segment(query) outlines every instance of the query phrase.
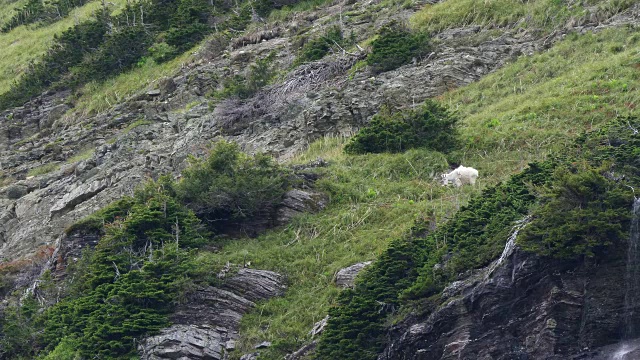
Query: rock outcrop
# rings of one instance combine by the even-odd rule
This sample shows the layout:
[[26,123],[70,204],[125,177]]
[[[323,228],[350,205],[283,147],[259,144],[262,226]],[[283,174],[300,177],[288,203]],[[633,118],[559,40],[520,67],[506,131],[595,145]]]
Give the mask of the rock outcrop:
[[[625,261],[626,257],[623,250],[612,250],[602,262],[594,263],[587,260],[579,262],[549,260],[525,253],[509,242],[501,258],[486,268],[471,272],[445,289],[433,310],[426,315],[411,315],[405,321],[391,329],[390,342],[379,359],[427,360],[436,359],[567,359],[571,358],[598,359],[602,351],[592,350],[617,342],[623,331]],[[640,321],[640,314],[634,314],[632,321]]]
[[141,342],[139,349],[142,360],[183,359],[221,360],[226,358],[225,354],[235,348],[235,341],[239,336],[238,331],[241,317],[255,306],[255,302],[277,296],[282,295],[285,289],[283,276],[269,271],[241,268],[236,275],[229,278],[219,287],[206,287],[195,290],[189,297],[186,302],[177,308],[171,319],[174,325],[166,329],[162,330],[160,334],[147,338]]
[[335,278],[335,282],[337,286],[345,288],[353,288],[355,285],[355,280],[357,275],[367,266],[371,264],[371,260],[366,262],[358,263],[342,269],[337,272]]
[[276,221],[278,225],[282,225],[288,223],[292,218],[298,214],[306,212],[315,212],[321,210],[326,206],[327,202],[326,196],[319,192],[311,190],[292,189],[286,193],[282,202],[277,211],[277,217]]
[[141,358],[150,360],[171,359],[191,359],[218,360],[223,358],[224,350],[224,344],[219,332],[206,326],[184,325],[174,325],[161,331],[161,334],[146,339],[142,349]]

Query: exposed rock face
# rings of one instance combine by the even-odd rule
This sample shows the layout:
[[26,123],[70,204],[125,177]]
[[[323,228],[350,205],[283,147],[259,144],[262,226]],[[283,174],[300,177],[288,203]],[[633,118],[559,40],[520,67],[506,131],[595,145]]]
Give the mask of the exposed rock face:
[[322,333],[324,330],[326,326],[329,319],[329,315],[327,315],[321,320],[315,323],[313,327],[309,333],[312,337],[314,337]]
[[146,339],[141,357],[144,359],[154,360],[167,359],[192,359],[215,360],[222,359],[223,355],[223,343],[220,335],[217,331],[205,326],[183,325],[174,325],[169,328],[163,330],[159,335]]
[[231,291],[251,301],[257,301],[272,297],[281,295],[284,291],[284,280],[283,276],[271,271],[256,270],[247,268],[241,268],[237,274],[223,285],[224,289]]
[[110,181],[109,177],[104,179],[97,179],[89,183],[80,184],[76,184],[59,200],[51,207],[50,212],[52,216],[66,210],[70,210],[77,205],[90,198],[105,189],[110,185]]
[[277,224],[281,225],[287,223],[296,215],[305,212],[315,212],[323,209],[326,205],[326,198],[324,194],[310,190],[292,189],[286,193],[283,201],[277,212]]
[[632,340],[622,341],[622,342],[585,352],[571,357],[572,360],[633,360],[640,359],[640,339],[634,339]]
[[[428,316],[411,315],[403,324],[391,328],[391,341],[379,359],[414,359],[418,360],[443,359],[565,359],[582,354],[578,358],[589,358],[588,353],[598,357],[598,351],[589,351],[618,341],[623,331],[625,256],[623,249],[608,254],[605,260],[598,263],[543,260],[533,255],[521,252],[517,247],[507,246],[502,257],[485,269],[478,270],[455,282],[442,292],[442,296],[435,308]],[[635,314],[633,321],[640,321],[640,314]]]
[[227,352],[235,348],[235,341],[238,337],[238,330],[241,317],[253,307],[256,301],[267,299],[271,297],[282,295],[285,289],[283,276],[269,271],[241,268],[236,275],[230,278],[220,287],[207,287],[196,290],[190,297],[186,303],[180,306],[172,316],[173,325],[155,336],[149,337],[142,342],[139,348],[142,359],[147,360],[174,359],[191,359],[222,360]]
[[59,279],[66,277],[66,269],[69,264],[73,264],[81,257],[84,250],[94,248],[97,244],[101,237],[101,234],[96,231],[88,231],[83,230],[79,231],[75,231],[61,238],[54,258],[50,264],[50,269],[55,277]]
[[367,266],[371,264],[371,261],[366,261],[368,262],[358,263],[350,266],[340,270],[338,272],[336,275],[335,280],[336,285],[345,288],[353,288],[355,284],[355,279],[359,272]]
[[317,346],[317,341],[315,340],[305,345],[296,351],[292,353],[285,356],[285,360],[297,360],[301,359],[308,354],[313,351],[314,351]]

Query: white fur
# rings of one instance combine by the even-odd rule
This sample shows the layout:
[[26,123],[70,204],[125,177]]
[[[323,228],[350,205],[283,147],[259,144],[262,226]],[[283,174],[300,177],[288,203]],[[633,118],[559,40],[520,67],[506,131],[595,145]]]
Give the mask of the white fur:
[[466,184],[475,185],[476,180],[478,177],[478,172],[475,168],[460,166],[459,167],[447,174],[442,174],[441,177],[443,187],[452,183],[459,187]]

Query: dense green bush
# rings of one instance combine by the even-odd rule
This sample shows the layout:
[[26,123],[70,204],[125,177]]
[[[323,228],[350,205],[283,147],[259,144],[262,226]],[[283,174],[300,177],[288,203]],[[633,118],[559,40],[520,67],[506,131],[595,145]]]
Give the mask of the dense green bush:
[[386,26],[381,29],[378,36],[372,43],[372,49],[366,60],[374,72],[378,73],[392,70],[410,62],[414,58],[416,58],[426,54],[430,49],[428,38],[425,33],[413,32],[404,26],[394,22]]
[[143,55],[147,53],[149,47],[152,43],[151,34],[147,31],[143,25],[130,26],[123,27],[107,35],[102,44],[97,50],[83,60],[73,71],[71,76],[73,80],[67,80],[66,84],[72,87],[76,87],[87,82],[95,80],[103,80],[129,69],[137,63]]
[[14,10],[15,14],[5,23],[0,25],[0,31],[5,32],[9,32],[14,28],[21,25],[31,24],[36,22],[47,23],[66,16],[75,8],[83,5],[88,2],[85,0],[56,0],[50,1],[34,0],[30,0],[20,8]]
[[8,186],[5,191],[5,196],[9,199],[14,199],[12,200],[18,199],[27,194],[27,188],[23,186],[14,185]]
[[170,16],[170,28],[166,35],[166,43],[175,48],[177,53],[187,50],[200,41],[213,30],[208,24],[208,19],[211,14],[211,10],[209,1],[203,0],[180,0],[175,13]]
[[305,43],[300,50],[298,56],[295,61],[295,65],[301,64],[322,59],[326,55],[331,51],[338,51],[340,46],[341,47],[345,46],[346,40],[343,35],[341,28],[336,25],[331,27],[322,35]]
[[426,224],[419,222],[412,228],[412,233],[405,238],[393,241],[385,252],[378,258],[374,264],[367,268],[359,278],[356,290],[344,290],[337,299],[340,306],[331,308],[329,312],[328,326],[322,334],[316,354],[316,359],[345,359],[372,360],[376,359],[385,342],[384,318],[398,308],[398,292],[410,285],[417,275],[417,269],[423,250],[415,239],[424,236]]
[[66,337],[62,339],[55,349],[48,354],[41,359],[43,360],[82,360],[78,350],[77,351],[78,346],[75,339]]
[[43,90],[52,86],[57,82],[75,66],[81,63],[84,57],[95,50],[96,45],[102,43],[108,30],[109,17],[104,12],[99,11],[94,20],[81,23],[65,31],[59,36],[55,36],[51,49],[37,62],[30,64],[29,68],[21,78],[13,84],[11,90],[0,95],[0,109],[5,109],[14,106],[18,106],[31,98],[40,94]]
[[519,242],[524,249],[535,252],[541,255],[567,259],[598,256],[606,252],[608,246],[620,244],[627,234],[633,199],[633,188],[640,186],[640,137],[633,129],[640,127],[640,119],[633,117],[615,119],[603,128],[578,139],[576,148],[558,157],[565,165],[557,170],[552,185],[540,189],[540,206],[533,212],[534,218],[532,223],[523,230]]
[[449,152],[457,147],[457,131],[458,118],[445,107],[431,100],[427,100],[424,105],[414,110],[391,113],[386,109],[374,116],[369,124],[355,135],[345,147],[345,152],[352,154],[391,152],[401,152],[408,149],[422,147],[443,152]]
[[51,22],[68,15],[74,8],[82,6],[87,3],[87,0],[56,0],[50,1],[34,0],[30,0],[20,8],[14,10],[15,14],[5,23],[0,25],[0,32],[8,32],[17,26],[30,24],[38,22],[45,23]]
[[[105,225],[105,234],[85,263],[85,268],[78,269],[79,280],[74,284],[75,290],[69,292],[77,296],[67,298],[49,309],[44,315],[43,341],[48,350],[78,352],[82,357],[125,358],[135,353],[135,341],[148,333],[152,333],[168,325],[167,315],[171,312],[175,300],[187,285],[190,268],[188,248],[201,245],[207,238],[198,218],[172,197],[169,179],[162,179],[139,190],[129,202],[121,204],[128,208],[125,217],[115,216],[112,222]],[[58,348],[63,341],[67,342],[63,349]],[[70,343],[75,344],[72,350]]]
[[191,166],[183,171],[183,179],[176,185],[175,190],[178,198],[201,217],[214,227],[223,226],[227,223],[240,222],[270,208],[281,201],[283,196],[290,184],[290,180],[285,170],[266,155],[258,154],[254,156],[250,156],[243,154],[235,143],[221,141],[216,143],[207,159],[190,158]]
[[[392,242],[388,250],[364,272],[355,290],[344,292],[338,297],[338,305],[330,310],[331,317],[319,343],[316,359],[375,359],[385,343],[385,324],[398,307],[419,303],[421,311],[429,312],[444,287],[467,270],[486,266],[500,254],[515,222],[532,213],[532,220],[521,232],[516,240],[525,250],[561,258],[577,259],[600,254],[610,242],[621,244],[627,233],[633,198],[627,185],[637,188],[640,184],[640,171],[638,167],[640,148],[640,136],[632,130],[640,127],[640,120],[636,118],[624,118],[613,121],[609,126],[580,138],[574,147],[541,164],[530,164],[529,168],[504,183],[484,190],[482,195],[472,200],[447,223],[425,237],[421,231],[416,231],[405,239]],[[367,337],[356,334],[372,334]]]
[[8,306],[4,308],[0,317],[0,358],[5,359],[29,359],[33,358],[38,347],[38,311],[40,308],[36,300],[31,297],[26,297],[19,306]]
[[550,186],[542,189],[541,204],[533,213],[533,220],[521,233],[519,243],[523,249],[536,252],[541,255],[572,259],[582,256],[593,257],[610,245],[621,241],[628,231],[633,195],[629,189],[607,179],[600,173],[605,170],[589,168],[571,171],[563,167],[556,170],[553,181]]
[[[9,350],[15,353],[26,340],[39,345],[27,347],[34,355],[39,346],[45,358],[134,358],[136,354],[136,341],[169,325],[169,314],[194,281],[194,273],[204,278],[197,281],[210,281],[205,276],[211,269],[204,271],[192,262],[194,249],[212,242],[212,235],[189,207],[193,209],[217,231],[225,225],[249,219],[280,201],[289,184],[288,174],[270,158],[264,155],[249,156],[241,153],[237,145],[222,141],[213,146],[209,157],[199,160],[191,159],[191,166],[184,171],[182,180],[177,182],[166,176],[137,189],[133,197],[125,197],[68,229],[66,233],[77,232],[96,232],[103,235],[94,250],[85,252],[79,262],[71,266],[65,298],[32,320],[19,322],[10,317],[4,328],[10,330],[9,334],[2,333]],[[13,324],[24,324],[24,332]],[[28,311],[18,306],[17,311]]]
[[[457,215],[425,240],[425,248],[429,249],[420,269],[418,277],[411,287],[403,291],[402,297],[408,299],[416,299],[428,297],[439,293],[447,283],[466,270],[486,266],[500,254],[515,222],[524,218],[536,201],[536,195],[531,191],[531,186],[542,186],[550,180],[552,172],[556,165],[550,161],[539,164],[534,162],[523,172],[513,176],[506,182],[484,190],[480,196],[472,200],[456,214]],[[451,254],[445,265],[434,271],[435,266],[443,261],[443,255]]]
[[66,234],[70,234],[76,232],[90,233],[91,232],[104,233],[104,225],[111,223],[126,216],[135,202],[134,197],[124,197],[110,204],[93,214],[82,219],[68,227],[65,231]]
[[29,24],[38,21],[41,17],[45,11],[44,2],[41,0],[29,0],[22,8],[13,10],[15,13],[12,18],[5,23],[0,26],[0,31],[4,32],[8,32],[14,28],[21,25],[25,24]]

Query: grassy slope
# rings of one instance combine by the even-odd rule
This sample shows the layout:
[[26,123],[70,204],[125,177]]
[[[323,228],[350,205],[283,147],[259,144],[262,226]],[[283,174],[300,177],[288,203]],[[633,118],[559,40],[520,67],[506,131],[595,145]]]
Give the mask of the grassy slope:
[[629,29],[616,29],[597,34],[572,35],[549,51],[539,55],[521,58],[515,63],[487,77],[478,83],[443,96],[442,100],[458,110],[465,119],[463,134],[467,139],[469,151],[479,156],[488,149],[497,153],[524,152],[541,156],[550,151],[559,151],[582,131],[592,129],[612,117],[631,113],[638,103],[640,84],[640,35]]
[[26,0],[0,0],[0,25],[3,24],[10,19],[13,15],[14,9],[22,7],[26,2]]
[[274,353],[281,354],[295,350],[312,325],[326,315],[327,307],[339,290],[331,285],[335,271],[359,261],[374,259],[386,246],[387,240],[398,237],[408,229],[416,217],[434,214],[442,219],[455,211],[456,204],[464,203],[479,190],[473,187],[457,190],[441,187],[433,180],[434,176],[446,166],[446,161],[441,154],[420,150],[398,155],[385,154],[358,156],[347,156],[342,153],[343,140],[332,138],[315,143],[306,155],[294,161],[299,162],[321,156],[331,160],[332,165],[319,171],[325,175],[318,185],[332,196],[327,209],[317,214],[308,214],[298,218],[285,228],[273,231],[256,239],[241,239],[228,242],[219,253],[203,253],[200,260],[206,267],[217,268],[229,261],[237,263],[250,260],[252,267],[276,270],[287,275],[290,288],[285,296],[259,305],[258,310],[243,318],[245,341],[243,345],[245,350],[265,339],[275,342]]
[[[21,75],[28,66],[30,62],[36,60],[47,51],[52,42],[54,35],[59,34],[72,26],[76,23],[87,19],[101,6],[99,1],[94,1],[72,11],[69,16],[64,18],[59,21],[43,27],[33,26],[20,26],[7,33],[0,33],[0,49],[2,49],[2,61],[0,61],[0,93],[7,92],[10,88],[11,84]],[[114,0],[109,2],[115,11],[126,5],[126,0]],[[0,12],[0,19],[7,16],[11,16],[11,12],[3,8]],[[19,2],[13,5],[19,5]],[[12,10],[15,6],[10,7]]]
[[[630,112],[638,102],[640,82],[640,37],[627,29],[617,29],[594,35],[572,36],[546,53],[523,58],[476,83],[444,95],[440,99],[456,108],[464,119],[462,133],[467,141],[464,163],[479,168],[481,176],[480,188],[442,189],[432,180],[432,172],[442,169],[442,165],[435,154],[412,153],[396,155],[345,156],[341,151],[344,141],[340,139],[326,139],[313,145],[308,152],[295,160],[301,162],[320,156],[331,161],[331,166],[320,171],[326,175],[319,186],[333,194],[329,207],[318,214],[302,216],[283,229],[272,231],[256,239],[241,239],[228,242],[220,253],[201,254],[201,260],[206,264],[217,267],[229,261],[239,263],[246,259],[253,267],[271,269],[284,273],[289,277],[290,287],[285,296],[265,302],[243,319],[242,351],[252,351],[252,346],[264,340],[274,341],[274,347],[262,353],[265,358],[281,358],[284,353],[294,350],[306,339],[313,323],[323,317],[338,291],[330,282],[338,269],[356,262],[373,259],[389,241],[405,232],[416,217],[435,215],[439,222],[443,221],[483,187],[503,180],[522,169],[530,161],[543,158],[551,151],[560,150],[578,134],[596,127],[612,117]],[[433,157],[433,161],[426,163],[419,162]]]
[[412,18],[412,23],[415,27],[432,32],[438,32],[445,29],[470,25],[493,26],[506,26],[516,24],[521,27],[551,29],[556,28],[563,25],[572,18],[578,19],[597,12],[602,18],[607,18],[624,10],[635,3],[635,0],[587,0],[576,3],[556,0],[532,0],[528,1],[514,0],[487,0],[483,1],[471,0],[442,1],[434,5],[427,5]]
[[77,100],[73,112],[76,113],[89,114],[104,111],[116,104],[122,102],[129,97],[148,87],[151,84],[161,78],[172,75],[185,63],[193,59],[193,55],[194,51],[188,51],[170,61],[159,64],[155,63],[152,59],[148,59],[144,64],[124,73],[100,83],[93,82],[87,85],[82,89],[81,94]]
[[[12,83],[27,67],[30,62],[36,60],[47,50],[51,43],[54,35],[60,33],[74,25],[76,21],[82,21],[88,19],[96,9],[100,7],[100,2],[92,2],[82,7],[76,9],[67,17],[55,23],[43,27],[29,26],[21,26],[5,34],[0,32],[0,47],[8,49],[0,62],[0,93],[8,91]],[[103,111],[144,89],[158,79],[173,74],[185,63],[193,59],[194,50],[189,50],[178,57],[165,63],[159,64],[150,59],[142,65],[102,83],[91,83],[81,90],[73,112],[85,114]],[[113,12],[116,13],[126,4],[126,0],[110,1],[113,5]],[[5,11],[10,17],[12,6],[7,10],[0,10],[0,20],[5,16]]]

